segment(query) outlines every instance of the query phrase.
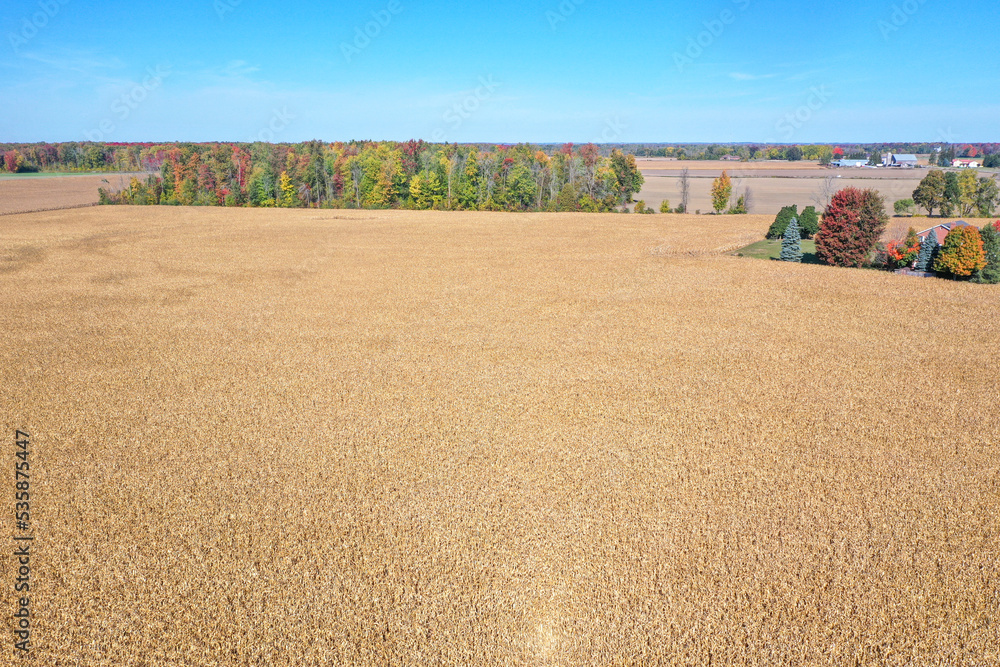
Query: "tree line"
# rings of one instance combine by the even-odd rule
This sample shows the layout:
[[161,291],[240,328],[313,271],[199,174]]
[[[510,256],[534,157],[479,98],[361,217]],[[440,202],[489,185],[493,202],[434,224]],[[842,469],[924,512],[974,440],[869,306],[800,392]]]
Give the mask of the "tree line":
[[145,204],[246,206],[263,207],[388,208],[501,211],[612,211],[629,203],[644,181],[633,156],[614,149],[607,158],[594,143],[581,146],[566,144],[551,155],[531,144],[483,146],[477,145],[434,144],[413,140],[406,142],[358,142],[329,144],[317,141],[291,145],[251,144],[174,145],[144,159],[159,167],[144,178],[133,177],[128,187],[116,192],[100,189],[102,204]]

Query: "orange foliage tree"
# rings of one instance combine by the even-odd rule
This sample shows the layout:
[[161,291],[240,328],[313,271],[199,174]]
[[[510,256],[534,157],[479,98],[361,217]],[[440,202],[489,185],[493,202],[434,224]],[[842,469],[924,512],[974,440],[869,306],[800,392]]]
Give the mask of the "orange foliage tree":
[[950,274],[956,277],[968,277],[986,266],[986,260],[982,238],[978,229],[972,226],[960,226],[951,230],[946,237],[943,245],[933,265],[933,271]]

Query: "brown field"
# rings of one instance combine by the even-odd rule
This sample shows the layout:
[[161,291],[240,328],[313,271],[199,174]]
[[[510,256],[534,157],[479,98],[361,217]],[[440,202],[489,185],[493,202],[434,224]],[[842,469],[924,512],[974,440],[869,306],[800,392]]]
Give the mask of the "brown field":
[[[743,171],[738,169],[728,171],[733,180],[733,193],[742,193],[747,186],[753,191],[751,213],[774,215],[785,205],[797,204],[800,210],[811,204],[822,210],[817,204],[817,196],[823,188],[825,179],[832,174],[835,178],[835,191],[850,186],[863,189],[874,188],[885,197],[887,211],[892,215],[894,201],[912,197],[912,192],[926,174],[926,170],[867,170],[847,169],[833,170],[817,169],[815,173],[792,171],[769,173],[765,171]],[[634,199],[644,201],[658,211],[661,202],[667,198],[673,207],[680,204],[680,188],[676,171],[644,170],[645,184]],[[713,180],[721,174],[721,169],[717,171],[691,171],[689,211],[712,212],[710,191]]]
[[98,203],[98,188],[103,186],[117,190],[126,187],[129,175],[116,173],[94,175],[9,177],[0,179],[0,214],[79,207]]
[[[5,484],[13,485],[14,428],[30,430],[34,547],[31,573],[34,665],[806,665],[1000,665],[1000,325],[997,287],[732,257],[724,252],[763,235],[773,216],[641,216],[111,207],[6,216],[0,229],[0,370]],[[4,636],[11,642],[14,565],[10,543],[0,553]],[[13,535],[13,490],[6,485],[0,530]]]
[[636,162],[642,172],[648,169],[675,169],[679,170],[685,167],[692,171],[715,171],[739,169],[745,171],[800,171],[804,170],[815,171],[822,173],[825,169],[819,165],[817,161],[802,161],[792,162],[781,160],[773,160],[746,162],[717,160],[680,160],[664,158],[636,158]]

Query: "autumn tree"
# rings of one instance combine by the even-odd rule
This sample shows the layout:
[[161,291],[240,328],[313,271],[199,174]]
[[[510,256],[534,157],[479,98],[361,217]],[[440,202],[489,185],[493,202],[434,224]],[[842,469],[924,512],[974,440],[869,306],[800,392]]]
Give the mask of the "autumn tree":
[[959,214],[963,216],[967,216],[971,215],[976,207],[978,192],[978,184],[975,170],[967,169],[958,176],[958,206]]
[[815,237],[817,254],[820,260],[832,265],[848,267],[860,267],[866,262],[879,240],[888,223],[888,217],[884,209],[884,199],[875,189],[860,190],[852,186],[838,192],[832,199],[824,214],[818,231]]
[[279,207],[294,207],[296,204],[296,192],[290,176],[287,171],[283,171],[279,177],[279,183],[280,197],[278,203]]
[[637,166],[634,155],[630,154],[626,155],[619,149],[615,149],[611,156],[611,167],[616,180],[616,192],[623,205],[632,201],[632,195],[640,190],[644,182],[644,178]]
[[964,225],[953,228],[948,234],[933,265],[935,271],[948,274],[958,278],[966,278],[986,267],[986,260],[983,241],[978,229],[970,225]]
[[712,204],[716,214],[720,213],[725,209],[729,202],[732,194],[732,182],[725,169],[722,174],[714,180],[711,190]]

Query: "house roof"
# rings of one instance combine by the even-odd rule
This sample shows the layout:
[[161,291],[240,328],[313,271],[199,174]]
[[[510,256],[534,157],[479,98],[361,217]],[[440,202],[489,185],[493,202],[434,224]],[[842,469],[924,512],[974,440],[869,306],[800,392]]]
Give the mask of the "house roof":
[[916,155],[912,154],[893,154],[893,160],[898,161],[911,161],[915,162],[919,160]]
[[953,228],[964,226],[973,226],[963,220],[957,220],[959,221],[943,223],[916,233],[917,236],[922,239],[930,232],[934,233],[939,245],[943,245],[946,236]]
[[977,162],[981,161],[977,158],[957,158],[953,161],[956,162],[962,162],[966,163]]

